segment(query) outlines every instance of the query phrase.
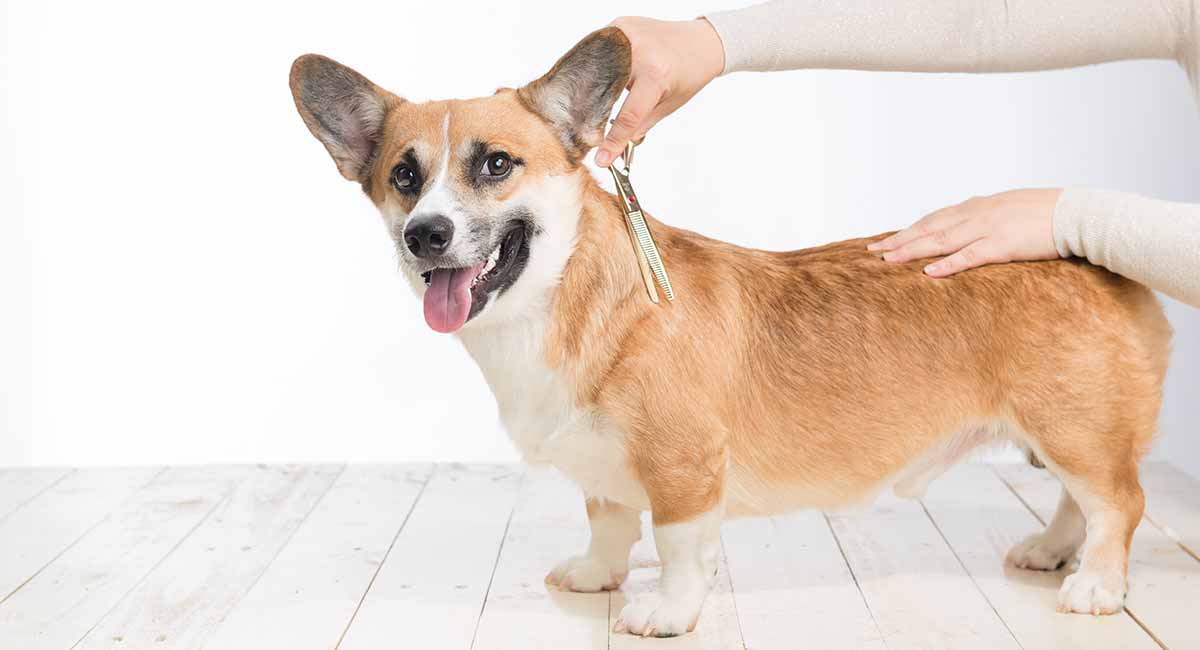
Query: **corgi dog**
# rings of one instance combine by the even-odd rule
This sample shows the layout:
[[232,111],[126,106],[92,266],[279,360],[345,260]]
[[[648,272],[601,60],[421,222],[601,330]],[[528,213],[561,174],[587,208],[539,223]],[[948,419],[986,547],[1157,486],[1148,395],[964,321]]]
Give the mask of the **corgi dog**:
[[602,140],[605,124],[629,78],[631,51],[626,35],[611,26],[588,35],[536,81],[483,98],[413,103],[377,86],[355,71],[321,55],[301,55],[291,68],[290,85],[299,114],[345,178],[357,183],[378,209],[432,331],[455,334],[481,369],[497,401],[502,422],[529,463],[553,465],[578,483],[585,495],[592,540],[584,553],[564,560],[545,579],[554,588],[583,592],[616,589],[627,575],[630,549],[640,535],[640,512],[649,510],[662,566],[658,587],[625,606],[614,628],[641,636],[674,636],[693,630],[715,576],[722,519],[811,508],[834,509],[863,502],[887,488],[914,498],[949,465],[980,446],[1012,442],[1040,460],[1064,485],[1058,510],[1046,529],[1014,547],[1007,560],[1018,567],[1050,571],[1080,555],[1078,570],[1063,581],[1059,610],[1106,615],[1123,607],[1130,538],[1144,511],[1137,464],[1154,439],[1171,332],[1156,297],[1145,287],[1079,260],[991,265],[937,280],[922,274],[920,263],[890,264],[866,250],[880,235],[791,252],[751,251],[647,218],[679,298],[654,305],[648,298],[617,198],[600,187],[583,159]]

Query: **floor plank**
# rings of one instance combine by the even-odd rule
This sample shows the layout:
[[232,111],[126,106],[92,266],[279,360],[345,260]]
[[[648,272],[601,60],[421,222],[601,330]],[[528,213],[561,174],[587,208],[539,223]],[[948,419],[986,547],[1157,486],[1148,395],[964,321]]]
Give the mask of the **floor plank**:
[[[1136,529],[1131,549],[1129,576],[1129,591],[1126,601],[1127,610],[1159,640],[1169,648],[1200,648],[1200,627],[1196,621],[1198,609],[1194,606],[1181,606],[1182,603],[1200,603],[1200,565],[1168,537],[1152,525],[1144,522]],[[996,470],[1009,485],[1043,521],[1049,521],[1056,507],[1060,484],[1050,472],[1036,469],[1024,464],[996,465]]]
[[424,650],[468,650],[496,563],[497,555],[514,507],[521,474],[520,466],[468,466],[438,466],[366,595],[338,650],[377,650],[381,648],[409,647]]
[[0,522],[0,603],[8,599],[25,583],[101,521],[120,504],[129,498],[161,472],[162,468],[94,468],[75,471]]
[[431,466],[349,466],[265,572],[203,647],[207,650],[242,650],[248,648],[300,650],[327,650],[337,645],[428,479]]
[[830,514],[834,532],[859,583],[889,650],[949,648],[1018,648],[1016,641],[960,564],[918,503],[899,499],[889,494],[880,497],[876,504],[863,512]]
[[725,522],[723,536],[737,612],[746,647],[752,650],[789,650],[796,647],[797,630],[802,628],[805,643],[812,648],[879,650],[885,648],[880,633],[839,549],[825,517],[819,511],[806,511],[768,518],[746,518]]
[[201,648],[219,623],[255,583],[338,476],[342,468],[331,466],[294,467],[258,466],[195,532],[116,606],[76,647],[86,650],[101,648],[128,648],[166,650]]
[[75,644],[130,590],[202,522],[247,472],[245,467],[194,467],[171,469],[157,476],[0,606],[0,648],[20,648],[24,650],[62,650]]
[[1065,615],[1057,612],[1057,592],[1065,573],[1021,570],[1004,564],[1004,559],[1010,547],[1044,527],[987,465],[968,463],[955,468],[932,483],[923,502],[929,514],[966,569],[1025,650],[1154,649],[1160,647],[1128,616],[1094,617]]
[[586,594],[563,592],[548,588],[542,580],[556,563],[586,549],[589,537],[583,496],[580,490],[555,470],[529,469],[524,478],[479,624],[474,645],[475,650],[509,650],[515,648],[552,648],[564,650],[590,650],[608,648],[608,593]]
[[[625,633],[617,634],[610,631],[609,646],[612,650],[643,650],[651,646],[656,650],[737,650],[745,648],[741,634],[726,555],[723,549],[720,555],[715,585],[705,602],[695,630],[688,634],[666,639],[645,639]],[[610,628],[627,602],[638,594],[650,591],[657,586],[661,568],[657,555],[648,515],[643,515],[642,539],[634,546],[631,562],[632,570],[620,591],[611,593],[609,613]]]
[[410,647],[432,650],[543,648],[618,650],[643,647],[770,650],[797,647],[899,649],[948,647],[1113,648],[1200,647],[1193,603],[1200,602],[1200,562],[1190,554],[1200,539],[1200,482],[1167,465],[1149,464],[1141,472],[1147,495],[1147,518],[1134,537],[1128,615],[1099,618],[1055,613],[1056,592],[1065,572],[1025,572],[1002,564],[1009,546],[1042,527],[1036,517],[1049,518],[1057,502],[1058,482],[1048,473],[1017,464],[993,468],[967,464],[933,483],[922,504],[886,497],[866,512],[826,516],[813,512],[725,523],[717,587],[706,603],[696,632],[673,639],[651,641],[609,631],[627,598],[656,586],[659,570],[648,521],[634,553],[634,568],[622,591],[611,594],[568,594],[546,589],[541,578],[556,562],[587,547],[588,530],[580,491],[558,473],[510,466],[469,466],[417,467],[203,467],[115,469],[0,469],[0,649],[114,648],[242,650]]
[[1200,481],[1177,468],[1165,463],[1148,463],[1142,466],[1140,477],[1146,497],[1146,516],[1155,525],[1184,548],[1200,562]]
[[73,471],[68,468],[2,468],[0,472],[0,521],[29,501],[51,487],[58,481],[64,478]]

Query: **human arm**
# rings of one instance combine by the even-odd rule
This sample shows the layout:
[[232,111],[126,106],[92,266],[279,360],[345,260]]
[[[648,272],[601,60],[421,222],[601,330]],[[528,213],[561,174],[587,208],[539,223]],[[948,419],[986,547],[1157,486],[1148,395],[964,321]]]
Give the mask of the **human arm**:
[[1019,190],[973,199],[930,214],[909,228],[868,247],[891,262],[946,256],[925,266],[926,274],[942,278],[984,264],[1077,256],[1200,308],[1200,205],[1162,201],[1126,193],[1087,189],[1047,190]]
[[930,72],[1010,72],[1062,68],[1126,59],[1181,59],[1190,32],[1192,0],[776,0],[742,9],[712,13],[706,16],[721,37],[725,50],[725,73],[746,70],[761,71],[812,68]]
[[634,17],[619,18],[612,23],[629,36],[633,56],[630,91],[595,159],[602,167],[621,154],[627,141],[641,138],[656,122],[678,109],[718,75],[731,72],[818,68],[937,72],[1004,72],[1069,67],[1116,60],[1146,58],[1177,59],[1195,71],[1194,0],[777,0],[740,9],[711,13],[694,21],[663,21]]

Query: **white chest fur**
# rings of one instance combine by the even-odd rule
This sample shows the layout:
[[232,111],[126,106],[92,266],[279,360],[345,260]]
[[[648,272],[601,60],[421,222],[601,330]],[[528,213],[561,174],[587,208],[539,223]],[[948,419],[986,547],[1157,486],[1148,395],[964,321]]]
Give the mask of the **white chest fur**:
[[544,323],[521,319],[504,325],[461,334],[464,345],[480,367],[497,401],[502,422],[527,461],[532,464],[553,465],[577,482],[588,496],[613,500],[634,508],[649,509],[649,500],[628,464],[625,434],[595,410],[576,406],[566,379],[545,364],[543,352]]

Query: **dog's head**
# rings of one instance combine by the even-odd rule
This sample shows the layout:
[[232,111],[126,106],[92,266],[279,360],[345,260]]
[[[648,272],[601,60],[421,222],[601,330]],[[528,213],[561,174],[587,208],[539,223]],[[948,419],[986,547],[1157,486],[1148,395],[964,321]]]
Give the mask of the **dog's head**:
[[630,50],[628,39],[615,27],[591,33],[558,61],[546,75],[519,89],[503,89],[488,98],[412,103],[380,88],[352,69],[319,55],[303,55],[294,62],[289,80],[298,111],[314,136],[324,144],[344,178],[358,182],[381,212],[399,251],[402,268],[424,300],[424,316],[431,329],[452,333],[468,322],[503,321],[542,301],[555,285],[573,245],[580,208],[584,155],[602,140],[604,125],[629,76]]

